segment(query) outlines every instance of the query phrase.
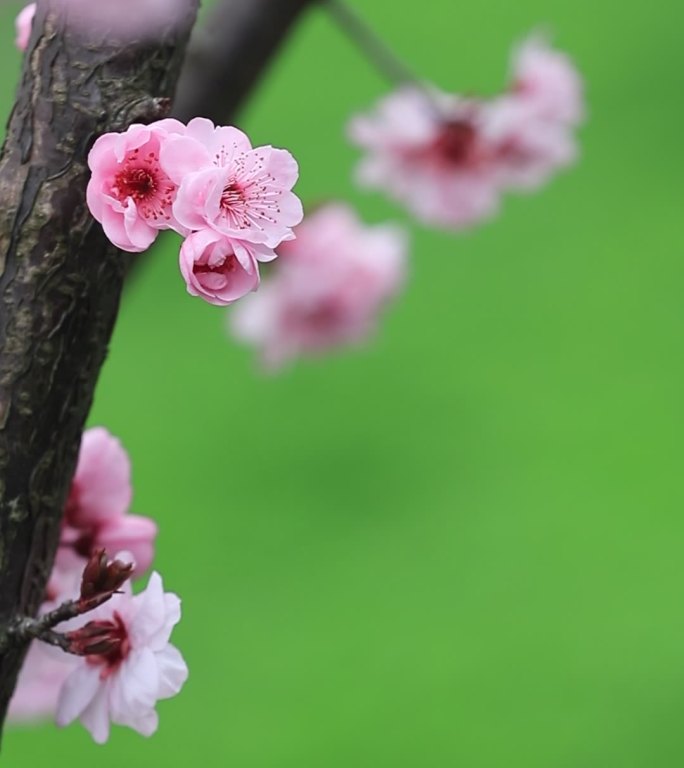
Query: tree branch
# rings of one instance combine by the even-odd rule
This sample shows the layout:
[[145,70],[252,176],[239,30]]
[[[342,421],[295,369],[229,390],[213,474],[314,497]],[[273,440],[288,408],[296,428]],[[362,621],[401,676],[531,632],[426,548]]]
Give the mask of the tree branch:
[[[0,634],[16,616],[34,616],[43,597],[59,534],[61,517],[74,468],[81,434],[117,313],[128,259],[107,243],[100,226],[91,218],[84,199],[89,173],[85,157],[94,139],[105,131],[125,129],[132,121],[145,122],[158,118],[173,94],[198,0],[187,0],[187,13],[179,25],[160,31],[154,42],[132,42],[125,46],[103,39],[75,38],[49,0],[39,0],[31,41],[24,62],[21,83],[0,160],[0,585]],[[0,655],[0,720],[2,724],[26,647],[10,644]]]
[[220,0],[212,10],[206,23],[195,28],[180,80],[173,115],[184,122],[197,116],[207,117],[219,124],[230,123],[271,59],[300,15],[318,0]]

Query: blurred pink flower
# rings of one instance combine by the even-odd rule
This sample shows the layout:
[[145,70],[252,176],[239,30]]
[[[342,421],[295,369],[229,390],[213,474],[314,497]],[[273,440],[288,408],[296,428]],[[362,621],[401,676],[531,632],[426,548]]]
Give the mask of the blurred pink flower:
[[539,116],[551,121],[573,125],[580,123],[584,116],[583,87],[582,80],[570,57],[564,53],[552,49],[546,40],[540,36],[531,36],[515,50],[512,65],[512,90],[515,95],[535,110]]
[[247,136],[235,127],[214,127],[212,122],[204,118],[195,118],[189,122],[184,135],[168,137],[161,148],[161,165],[168,177],[179,187],[173,210],[176,219],[190,231],[210,228],[227,237],[275,247],[282,241],[292,237],[292,227],[300,222],[303,214],[300,200],[291,190],[298,177],[298,165],[288,151],[267,146],[253,148]]
[[76,470],[73,478],[67,505],[66,516],[69,524],[77,528],[88,527],[95,524],[101,524],[126,513],[131,503],[132,495],[130,460],[120,441],[102,427],[93,427],[83,433]]
[[407,237],[403,230],[392,225],[364,226],[348,206],[341,204],[327,204],[309,215],[297,229],[297,239],[283,244],[279,249],[280,256],[273,273],[262,285],[258,293],[243,299],[231,315],[232,331],[236,337],[259,348],[265,365],[275,367],[299,355],[319,353],[332,348],[361,341],[373,331],[382,305],[398,291],[403,281],[407,254]]
[[31,3],[23,8],[17,16],[15,20],[15,25],[16,33],[15,44],[18,49],[23,52],[27,48],[32,28],[33,19],[36,11],[36,3]]
[[59,649],[35,640],[31,644],[19,675],[14,693],[9,705],[8,718],[11,723],[31,722],[54,717],[60,690],[66,679],[80,661],[75,656],[65,653]]
[[488,118],[485,130],[486,140],[491,147],[493,167],[497,184],[502,189],[535,190],[545,182],[557,171],[572,164],[576,160],[578,152],[574,133],[566,123],[540,117],[536,105],[514,95],[506,95],[492,101],[488,107]]
[[187,236],[180,250],[180,271],[186,282],[188,293],[195,296],[199,296],[209,303],[217,305],[229,305],[249,292],[257,289],[260,279],[258,261],[271,261],[276,255],[272,250],[262,245],[248,243],[229,239],[210,229],[204,229]]
[[427,92],[415,87],[405,87],[382,99],[374,113],[354,118],[349,125],[350,136],[355,143],[368,151],[359,166],[357,177],[361,185],[386,191],[391,197],[404,204],[421,221],[456,229],[465,227],[492,215],[498,208],[498,187],[491,149],[485,142],[483,125],[487,118],[486,108],[481,103],[433,91]]
[[501,192],[508,188],[529,189],[537,187],[555,171],[571,163],[578,155],[572,128],[582,118],[581,80],[567,57],[552,50],[538,39],[532,38],[519,49],[515,57],[513,86],[506,94],[494,99],[467,99],[442,93],[428,86],[406,86],[382,99],[372,113],[354,118],[349,125],[350,139],[367,152],[358,167],[358,181],[365,186],[382,190],[405,205],[420,221],[456,230],[472,225],[492,215],[498,208]]
[[164,119],[147,126],[134,124],[123,133],[108,133],[98,138],[89,154],[88,163],[92,173],[87,189],[88,206],[95,219],[100,222],[109,240],[124,251],[137,252],[146,250],[156,238],[158,230],[171,228],[186,234],[173,217],[172,209],[177,187],[163,171],[159,162],[160,146],[169,135],[182,134],[186,126],[173,119]]
[[[157,527],[154,521],[145,517],[127,514],[132,496],[130,461],[120,441],[101,426],[84,431],[77,465],[66,507],[55,569],[68,572],[82,570],[86,560],[95,549],[104,547],[110,554],[124,549],[131,553],[135,561],[135,575],[144,572],[152,563]],[[56,591],[54,574],[50,581],[49,593]]]
[[[61,689],[57,707],[56,722],[64,727],[78,718],[97,743],[107,742],[111,723],[127,726],[146,736],[153,734],[159,725],[155,707],[158,700],[171,697],[179,692],[188,676],[187,666],[178,650],[169,643],[171,632],[180,619],[180,601],[176,595],[164,592],[161,576],[153,571],[146,589],[136,596],[132,595],[128,584],[108,602],[87,615],[88,622],[81,627],[89,638],[99,633],[106,651],[80,657]],[[78,629],[71,633],[76,643]]]

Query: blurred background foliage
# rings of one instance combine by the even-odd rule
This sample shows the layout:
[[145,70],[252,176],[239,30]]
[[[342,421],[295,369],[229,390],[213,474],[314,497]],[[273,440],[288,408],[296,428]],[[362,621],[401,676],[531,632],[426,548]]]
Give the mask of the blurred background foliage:
[[[682,123],[684,104],[681,60],[684,7],[677,2],[627,3],[614,0],[480,0],[476,4],[434,0],[398,6],[394,0],[355,0],[355,5],[418,71],[450,91],[493,93],[503,85],[510,45],[541,24],[554,31],[556,44],[573,55],[587,80],[590,118],[582,134],[583,160],[536,196],[509,197],[499,218],[472,232],[456,236],[415,228],[411,281],[372,345],[331,359],[298,364],[278,377],[260,376],[249,353],[225,337],[225,311],[188,297],[176,266],[177,243],[172,238],[140,269],[128,290],[91,419],[121,436],[134,461],[135,511],[155,517],[161,526],[156,565],[184,601],[184,619],[174,635],[192,670],[184,694],[160,705],[160,732],[149,741],[121,728],[99,749],[81,727],[14,728],[5,735],[3,759],[16,768],[52,764],[118,766],[203,764],[249,768],[566,768],[647,768],[683,764],[684,650],[682,455]],[[402,218],[401,210],[353,188],[351,169],[357,155],[342,137],[347,116],[378,98],[386,87],[319,11],[301,24],[239,122],[257,142],[289,147],[301,162],[300,192],[307,202],[340,197],[353,201],[367,221]],[[0,103],[8,115],[21,60],[12,48],[14,4],[0,8],[4,34]]]

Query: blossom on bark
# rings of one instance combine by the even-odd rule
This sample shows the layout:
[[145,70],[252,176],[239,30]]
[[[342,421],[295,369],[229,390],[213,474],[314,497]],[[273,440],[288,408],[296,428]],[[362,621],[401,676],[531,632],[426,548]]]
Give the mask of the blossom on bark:
[[23,52],[27,48],[32,28],[33,21],[36,11],[36,3],[31,3],[23,8],[17,16],[15,20],[15,29],[16,33],[15,42],[17,49]]
[[[135,562],[135,573],[140,574],[150,566],[153,558],[157,526],[150,518],[128,514],[132,496],[130,460],[119,440],[101,426],[84,431],[78,460],[65,511],[56,562],[57,571],[82,570],[86,560],[96,549],[103,548],[110,552],[129,551]],[[53,574],[48,591],[55,591]]]
[[365,226],[348,206],[341,204],[327,204],[309,215],[297,229],[297,239],[282,244],[273,274],[264,281],[258,293],[247,297],[236,307],[230,318],[231,331],[237,338],[257,347],[265,364],[270,367],[277,367],[289,359],[302,355],[319,354],[329,349],[360,342],[374,330],[381,307],[399,290],[404,278],[407,253],[407,239],[403,230],[393,225]]
[[191,295],[199,296],[209,303],[224,306],[232,303],[249,292],[257,290],[260,279],[258,261],[271,261],[276,255],[274,251],[262,245],[248,243],[229,239],[210,229],[203,229],[188,236],[181,247],[179,264],[181,273],[186,282],[187,290]]
[[188,670],[181,654],[169,641],[172,630],[180,619],[180,599],[174,594],[164,592],[161,576],[153,571],[146,589],[134,597],[128,584],[107,602],[87,615],[88,622],[68,631],[75,651],[83,654],[61,688],[57,705],[56,722],[64,727],[78,718],[97,743],[105,743],[109,737],[110,723],[127,726],[148,737],[157,730],[158,718],[155,707],[158,700],[171,697],[179,692],[187,678]]
[[123,250],[131,252],[144,251],[150,246],[162,229],[174,229],[185,234],[173,216],[172,207],[175,199],[177,187],[164,171],[159,163],[160,149],[166,137],[184,132],[185,126],[177,120],[168,118],[149,125],[132,124],[124,133],[107,133],[97,139],[88,156],[88,164],[92,173],[86,192],[88,206],[95,219],[100,222],[109,240]]
[[215,126],[209,119],[195,118],[189,122],[183,135],[170,136],[161,147],[161,166],[179,190],[172,211],[177,221],[192,232],[208,228],[229,238],[264,244],[272,249],[284,240],[292,238],[292,227],[300,222],[303,214],[300,200],[291,190],[298,177],[298,165],[288,151],[267,146],[253,148],[247,136],[235,127]]

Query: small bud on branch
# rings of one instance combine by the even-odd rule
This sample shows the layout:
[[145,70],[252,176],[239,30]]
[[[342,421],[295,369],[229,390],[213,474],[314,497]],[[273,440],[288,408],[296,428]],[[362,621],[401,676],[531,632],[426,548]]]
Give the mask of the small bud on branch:
[[[56,608],[35,619],[27,617],[19,618],[9,629],[8,636],[11,641],[17,642],[35,639],[57,646],[68,652],[83,655],[90,653],[108,653],[113,650],[112,639],[104,630],[101,622],[91,622],[82,629],[72,633],[61,633],[53,630],[56,626],[99,607],[119,591],[132,574],[135,565],[118,560],[108,561],[105,549],[100,549],[95,552],[86,565],[83,572],[79,599],[65,601]],[[101,643],[107,644],[104,651],[85,650],[89,642],[94,644]],[[88,633],[82,633],[88,627]]]
[[[106,599],[119,589],[130,577],[134,568],[134,563],[125,563],[116,559],[109,563],[105,549],[101,548],[94,552],[84,569],[81,583],[80,598],[79,602],[85,605],[106,595]],[[85,608],[81,613],[90,609]],[[100,600],[99,604],[105,600]]]

